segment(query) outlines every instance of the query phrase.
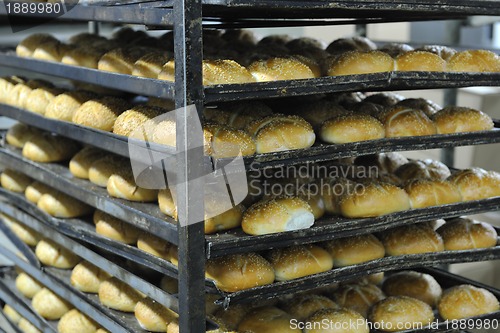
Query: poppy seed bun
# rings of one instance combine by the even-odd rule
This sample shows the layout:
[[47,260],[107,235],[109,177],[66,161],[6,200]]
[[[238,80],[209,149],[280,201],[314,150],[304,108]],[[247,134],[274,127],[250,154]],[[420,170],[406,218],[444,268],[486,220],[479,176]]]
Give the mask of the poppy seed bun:
[[384,52],[378,51],[369,51],[365,52],[359,51],[349,51],[342,54],[335,59],[328,70],[327,74],[330,76],[351,75],[358,74],[368,74],[382,72],[389,72],[394,70],[395,63],[394,59]]
[[402,255],[444,251],[444,245],[441,237],[432,227],[425,223],[419,223],[421,224],[403,226],[387,230],[383,233],[381,238],[386,250],[387,255],[394,256]]
[[381,122],[372,116],[360,114],[350,114],[335,117],[324,122],[321,127],[319,135],[322,141],[329,143],[338,144],[363,141],[385,138],[385,129]]
[[444,134],[466,132],[482,131],[491,130],[495,127],[492,118],[481,111],[465,107],[450,106],[443,109],[433,115],[433,119],[436,125],[439,134]]
[[128,108],[128,103],[124,100],[113,97],[105,97],[98,99],[92,99],[82,104],[74,113],[71,121],[76,124],[101,130],[110,132],[113,131],[113,127],[116,120],[119,115]]
[[358,236],[336,239],[328,242],[324,245],[325,249],[329,252],[333,259],[336,267],[342,267],[361,263],[385,257],[385,250],[383,245],[374,235],[368,234]]
[[500,72],[500,57],[496,54],[490,51],[484,50],[468,50],[466,51],[458,52],[451,57],[448,61],[447,68],[448,71],[457,72]]
[[53,99],[50,102],[47,106],[45,112],[45,117],[55,119],[71,122],[74,114],[77,109],[84,103],[96,97],[97,96],[93,93],[85,91],[68,91],[57,96]]
[[440,72],[444,72],[446,68],[446,61],[439,56],[433,53],[424,51],[410,51],[399,55],[396,59],[395,69],[399,71],[417,71]]
[[496,230],[489,224],[482,222],[480,222],[465,218],[458,218],[448,221],[436,231],[441,235],[442,239],[443,238],[445,250],[463,250],[493,247],[497,245],[497,240],[498,236]]
[[280,57],[276,58],[272,58],[265,60],[257,60],[248,66],[248,70],[257,82],[303,79],[307,79],[316,77],[310,67],[306,64],[298,59],[290,57]]

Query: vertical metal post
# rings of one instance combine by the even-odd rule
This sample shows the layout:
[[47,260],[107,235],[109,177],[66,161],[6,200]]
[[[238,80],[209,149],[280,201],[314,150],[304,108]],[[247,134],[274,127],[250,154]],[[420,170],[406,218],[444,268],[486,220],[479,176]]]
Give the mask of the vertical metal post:
[[203,168],[203,157],[201,151],[197,155],[189,148],[202,147],[203,143],[203,133],[196,129],[195,122],[191,121],[182,109],[189,105],[196,105],[199,117],[202,117],[203,103],[202,66],[202,9],[201,0],[175,0],[174,5],[175,103],[178,110],[176,117],[176,135],[178,152],[177,169],[177,205],[179,222],[179,312],[180,316],[179,323],[180,333],[201,333],[206,331],[205,316],[205,246],[204,223],[196,223],[181,227],[182,221],[189,223],[196,211],[203,210],[204,185],[202,176]]

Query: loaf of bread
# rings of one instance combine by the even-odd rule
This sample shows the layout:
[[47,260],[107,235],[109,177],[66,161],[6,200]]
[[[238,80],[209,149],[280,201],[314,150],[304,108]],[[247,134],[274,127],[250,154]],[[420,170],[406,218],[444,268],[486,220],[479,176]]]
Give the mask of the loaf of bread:
[[24,104],[27,99],[27,97],[33,89],[37,89],[33,87],[32,87],[27,83],[20,83],[16,85],[10,90],[10,91],[9,95],[6,95],[5,100],[5,104],[9,105],[13,107],[22,108],[24,107]]
[[172,56],[167,53],[152,52],[143,56],[134,63],[134,66],[131,74],[137,76],[155,79],[157,79],[164,66],[168,61],[172,59]]
[[154,118],[159,116],[167,111],[167,110],[155,107],[144,105],[137,105],[132,108],[126,111],[119,115],[116,120],[113,127],[113,133],[120,135],[126,136],[130,136],[134,130],[138,129],[148,121]]
[[500,173],[485,170],[480,168],[472,168],[459,171],[455,173],[448,178],[449,181],[456,185],[461,194],[464,201],[479,200],[493,197],[500,196]]
[[394,332],[403,331],[409,329],[420,329],[431,324],[434,320],[434,315],[431,306],[417,299],[404,296],[397,296],[393,297],[389,297],[375,304],[370,313],[369,318],[373,323],[377,323],[381,328],[382,331],[389,332]]
[[42,331],[38,330],[33,324],[26,319],[25,318],[21,318],[18,325],[19,329],[24,333],[42,333]]
[[97,98],[96,94],[87,91],[81,90],[77,90],[75,91],[70,91],[62,93],[58,95],[47,104],[45,111],[45,117],[55,119],[71,122],[74,114],[77,109],[84,103],[92,99]]
[[42,132],[44,133],[35,134],[26,142],[22,150],[22,155],[32,161],[44,163],[59,162],[69,160],[73,155],[77,153],[80,148],[78,143],[69,139],[53,135],[47,132]]
[[41,115],[45,115],[46,109],[49,104],[54,100],[57,95],[63,93],[63,90],[55,88],[47,87],[40,87],[42,88],[37,88],[31,91],[28,95],[26,99],[23,104],[24,108],[28,111],[40,114]]
[[98,292],[99,299],[102,304],[107,307],[116,310],[126,312],[133,313],[136,305],[140,300],[144,298],[143,294],[116,278],[113,277],[104,281],[100,285]]
[[95,210],[93,217],[93,221],[95,225],[96,229],[96,233],[103,236],[125,244],[136,244],[140,233],[140,231],[136,228],[119,219],[116,218],[99,210]]
[[35,181],[28,186],[25,191],[25,196],[27,200],[35,204],[37,204],[42,195],[48,192],[52,192],[57,191],[44,184],[37,181]]
[[166,332],[168,324],[173,320],[179,316],[169,309],[149,298],[144,298],[137,303],[134,310],[134,314],[140,326],[144,329],[151,332]]
[[131,75],[133,70],[135,62],[148,53],[150,50],[145,48],[137,47],[129,47],[127,48],[120,48],[114,49],[104,54],[99,60],[97,68],[101,70],[117,73]]
[[341,307],[355,311],[366,318],[370,308],[376,303],[385,298],[385,296],[380,288],[372,284],[346,284],[340,286],[331,296],[336,303]]
[[309,66],[296,58],[290,57],[279,57],[277,58],[272,58],[265,60],[259,60],[255,61],[247,67],[254,79],[258,82],[303,79],[308,79],[316,77],[315,75]]
[[158,195],[158,191],[149,189],[142,188],[136,185],[132,169],[130,167],[126,167],[112,174],[109,178],[107,184],[107,191],[110,196],[131,201],[146,202],[152,202],[157,201]]
[[206,277],[214,281],[216,285],[220,290],[228,292],[233,292],[269,284],[274,283],[275,275],[272,265],[261,256],[255,253],[245,253],[226,256],[207,260],[206,267]]
[[11,76],[7,77],[4,77],[0,78],[0,103],[6,103],[8,97],[15,86],[20,83],[25,83],[26,81],[24,78],[16,76]]
[[385,250],[383,245],[373,234],[366,234],[368,235],[363,235],[337,239],[329,241],[324,244],[325,248],[332,257],[336,267],[342,267],[361,263],[385,257]]
[[149,233],[141,233],[138,238],[137,245],[138,248],[143,251],[171,262],[172,258],[171,253],[171,248],[174,247],[172,244]]
[[73,268],[70,280],[71,285],[78,290],[87,293],[91,293],[95,294],[98,293],[99,287],[102,282],[110,278],[110,275],[106,272],[86,261],[82,261]]
[[374,217],[410,209],[410,203],[409,198],[404,190],[394,185],[386,183],[377,183],[371,182],[364,185],[358,190],[348,192],[341,198],[340,205],[340,211],[343,216],[352,218],[369,217]]
[[496,246],[498,237],[496,230],[490,224],[473,220],[466,218],[457,218],[448,221],[445,225],[441,226],[437,231],[441,236],[443,238],[445,250],[464,250],[480,248],[486,248]]
[[63,57],[69,49],[68,45],[58,41],[49,41],[38,45],[32,55],[33,58],[39,60],[55,62],[61,62]]
[[100,58],[108,51],[107,48],[101,47],[95,47],[91,45],[82,45],[76,46],[71,44],[67,49],[61,61],[64,64],[75,66],[79,66],[88,68],[97,69]]
[[381,117],[385,128],[385,136],[389,138],[392,137],[398,137],[419,136],[432,135],[437,133],[436,127],[432,120],[421,110],[413,109],[403,106],[394,106],[383,113]]
[[204,126],[205,144],[206,150],[208,150],[208,154],[216,158],[227,158],[237,156],[240,154],[244,156],[249,155],[253,155],[256,151],[256,144],[248,134],[241,130],[236,130],[222,125],[214,124],[208,124]]
[[40,130],[34,127],[29,126],[21,123],[17,123],[7,130],[6,139],[7,143],[15,147],[19,148],[23,148],[24,144],[34,135],[40,133]]
[[90,146],[85,147],[72,157],[69,163],[69,169],[73,176],[84,179],[89,179],[89,171],[92,164],[96,161],[104,157],[110,153],[106,152],[97,148]]
[[16,54],[21,57],[32,57],[34,52],[40,45],[48,43],[49,44],[59,42],[56,38],[48,34],[40,33],[32,34],[23,40],[17,45],[16,50]]
[[311,227],[314,223],[314,216],[311,208],[307,202],[302,199],[293,198],[281,198],[264,201],[252,205],[249,209],[244,212],[241,225],[244,232],[253,235],[260,235],[280,232],[297,230]]
[[387,255],[394,256],[410,254],[415,254],[431,252],[439,252],[444,250],[444,244],[441,237],[432,227],[425,223],[418,224],[410,225],[395,228],[388,230],[383,233],[381,238],[385,248]]
[[110,177],[121,170],[129,167],[129,161],[123,157],[115,155],[108,155],[94,161],[91,165],[88,172],[88,177],[91,182],[96,185],[102,187],[106,187]]
[[43,239],[36,245],[35,253],[40,262],[45,265],[54,267],[62,269],[71,269],[75,266],[80,262],[80,258],[75,254],[49,239]]
[[331,270],[333,266],[334,262],[331,255],[321,247],[314,245],[299,245],[286,248],[274,249],[269,253],[267,257],[275,272],[275,281],[286,281]]
[[21,315],[15,310],[10,306],[7,304],[5,304],[3,308],[3,312],[6,317],[13,323],[17,325],[19,322],[21,318]]
[[92,99],[82,104],[74,113],[71,121],[76,124],[110,132],[113,128],[115,122],[118,116],[124,111],[128,109],[128,103],[121,99],[113,97],[105,97],[98,99]]
[[412,271],[403,271],[389,276],[384,282],[382,288],[383,292],[388,296],[405,296],[414,298],[424,302],[434,308],[441,297],[442,293],[441,287],[434,277],[428,274]]
[[21,272],[16,278],[15,283],[16,289],[24,296],[29,299],[32,299],[43,287],[43,285],[33,278],[27,274],[23,272]]
[[491,130],[494,128],[494,124],[490,116],[478,110],[465,107],[449,106],[436,113],[433,117],[435,123],[439,134],[444,134],[465,132],[469,132]]
[[424,51],[409,51],[401,54],[397,56],[396,60],[395,69],[398,71],[415,71],[438,72],[445,72],[447,63],[446,61],[439,56],[433,53]]
[[299,333],[302,331],[297,328],[293,328],[290,321],[294,318],[282,310],[275,307],[271,307],[262,307],[251,310],[241,322],[238,327],[238,332],[248,332],[271,333],[279,332],[282,333]]
[[94,321],[86,315],[75,309],[68,312],[62,316],[57,326],[58,333],[76,333],[74,332],[83,333],[95,333],[100,326]]
[[34,246],[38,243],[42,236],[37,232],[29,227],[23,224],[15,219],[8,216],[4,214],[0,213],[0,216],[2,219],[16,236],[23,242],[30,246]]
[[438,310],[441,317],[446,320],[451,320],[468,318],[499,311],[500,307],[498,300],[490,291],[470,285],[459,285],[446,290],[438,303]]
[[328,120],[322,125],[319,134],[321,140],[327,143],[338,144],[371,140],[380,139],[385,137],[385,129],[381,122],[372,116],[360,114],[350,114],[348,115],[338,116]]
[[2,187],[9,191],[20,193],[24,193],[26,189],[29,185],[33,183],[33,179],[22,173],[15,171],[11,169],[4,169],[0,176],[0,183]]
[[378,51],[349,51],[340,55],[336,58],[328,69],[327,74],[330,76],[351,75],[358,74],[368,74],[382,72],[389,72],[394,70],[395,66],[395,62],[393,58],[384,52]]
[[341,307],[330,299],[324,296],[313,294],[306,293],[306,294],[295,296],[291,299],[291,301],[284,305],[283,310],[285,311],[293,317],[301,321],[305,320],[316,312],[323,309],[338,309]]
[[[304,329],[304,333],[321,333],[330,331],[331,332],[337,331],[336,327],[342,327],[341,332],[346,333],[368,333],[370,332],[368,324],[365,318],[360,314],[355,311],[344,308],[339,309],[325,309],[318,311],[307,319],[309,326]],[[320,327],[326,327],[326,331],[323,329]]]
[[41,195],[37,203],[38,208],[52,216],[60,218],[69,218],[80,217],[91,213],[93,210],[90,206],[62,192],[56,191],[50,191]]
[[485,50],[468,50],[454,54],[448,61],[447,66],[447,70],[453,72],[500,72],[500,57],[493,52]]
[[435,160],[428,159],[424,160],[414,160],[401,166],[395,171],[395,175],[399,177],[403,182],[407,182],[416,179],[444,180],[446,180],[451,174],[450,170],[446,165],[441,162]]
[[410,199],[411,207],[415,209],[433,206],[437,206],[460,202],[462,201],[462,197],[457,187],[452,183],[448,181],[421,179],[410,180],[406,185],[405,189]]
[[[205,197],[205,218],[204,222],[205,226],[204,230],[206,234],[210,234],[239,227],[241,224],[244,210],[244,206],[238,205],[229,208],[228,203],[225,201],[227,197],[225,195],[218,193],[214,193]],[[220,211],[224,211],[221,214]]]
[[58,320],[65,314],[73,308],[71,304],[57,295],[47,288],[43,288],[33,297],[32,302],[32,306],[35,311],[41,316],[46,319],[51,320]]

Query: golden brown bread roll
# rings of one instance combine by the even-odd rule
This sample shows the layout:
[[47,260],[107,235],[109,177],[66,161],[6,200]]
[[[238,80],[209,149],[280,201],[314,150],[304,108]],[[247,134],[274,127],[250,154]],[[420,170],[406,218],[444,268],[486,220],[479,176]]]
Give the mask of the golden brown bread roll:
[[80,262],[80,258],[75,254],[49,239],[43,239],[36,245],[35,253],[40,262],[45,265],[54,267],[62,269],[71,269],[75,266]]
[[410,209],[409,197],[404,190],[394,185],[386,183],[377,183],[371,182],[364,185],[361,191],[353,191],[344,195],[340,202],[340,211],[343,216],[352,218],[365,217],[372,217],[379,216],[405,210]]
[[76,124],[98,129],[109,132],[113,130],[114,123],[119,115],[128,108],[128,103],[121,99],[113,97],[105,97],[98,99],[92,99],[82,104],[74,113],[71,121]]
[[10,90],[10,91],[9,95],[6,95],[5,100],[5,104],[15,107],[19,108],[23,108],[25,102],[30,92],[36,88],[32,88],[26,83],[20,83],[16,85]]
[[21,294],[30,299],[43,288],[43,285],[41,284],[36,280],[27,274],[23,272],[22,272],[16,277],[15,284],[17,289]]
[[50,191],[41,195],[37,203],[38,208],[52,216],[60,218],[69,218],[80,217],[91,213],[93,210],[90,206],[62,192],[56,191]]
[[99,327],[97,323],[87,316],[76,309],[73,309],[68,312],[62,316],[57,326],[58,333],[76,333],[74,332],[83,333],[95,333]]
[[310,245],[299,245],[286,248],[274,249],[269,253],[267,257],[274,269],[276,281],[286,281],[327,271],[332,269],[334,262],[330,254],[322,248],[318,246],[309,244]]
[[379,51],[370,51],[366,52],[358,51],[349,51],[340,55],[334,60],[327,73],[330,77],[331,76],[362,74],[366,74],[382,72],[389,72],[394,70],[395,63],[394,59],[387,54]]
[[69,139],[53,135],[47,132],[42,132],[44,133],[35,134],[26,142],[22,150],[23,156],[35,162],[47,163],[64,161],[70,159],[78,151],[80,147],[78,143]]
[[370,308],[379,301],[385,298],[383,292],[376,286],[372,284],[346,284],[340,286],[337,290],[332,293],[332,299],[340,306],[357,312],[366,318]]
[[89,179],[89,170],[92,164],[96,161],[104,157],[110,153],[106,152],[94,147],[89,146],[85,147],[72,157],[69,163],[69,169],[72,175],[78,178]]
[[382,287],[383,292],[388,296],[405,296],[414,298],[424,302],[430,306],[435,307],[442,294],[442,290],[440,285],[431,275],[413,271],[404,271],[392,275],[385,280]]
[[478,110],[465,107],[449,106],[436,113],[433,117],[435,123],[439,134],[444,134],[465,132],[469,132],[491,130],[494,128],[494,124],[491,118],[486,114]]
[[156,190],[146,189],[139,187],[136,185],[132,169],[129,167],[120,170],[110,176],[107,183],[107,191],[110,196],[127,200],[131,201],[146,202],[152,202],[157,201],[158,195],[158,191]]
[[334,265],[337,267],[342,267],[361,263],[385,257],[385,250],[383,245],[373,234],[366,234],[368,235],[363,235],[337,239],[326,242],[324,246],[334,260]]
[[403,106],[408,108],[420,110],[424,112],[429,118],[433,119],[432,116],[442,109],[442,107],[436,103],[433,102],[429,100],[422,98],[407,98],[397,103],[396,106]]
[[441,236],[443,238],[445,250],[465,250],[479,248],[486,248],[496,246],[498,236],[496,230],[490,224],[476,221],[466,218],[455,218],[457,219],[450,220],[444,225],[440,227],[437,231]]
[[161,212],[177,220],[177,210],[175,202],[171,192],[170,189],[166,188],[168,189],[163,189],[158,191],[158,198],[159,208]]
[[127,48],[120,48],[114,49],[104,54],[99,60],[97,68],[101,70],[117,73],[131,75],[133,70],[135,62],[148,53],[149,50],[144,48],[138,47],[129,47]]
[[243,156],[255,154],[256,150],[256,144],[248,134],[241,130],[236,130],[222,125],[214,124],[208,124],[204,126],[205,141],[206,149],[208,150],[208,154],[216,158],[225,158],[237,156],[241,153]]
[[64,64],[75,66],[79,66],[88,68],[97,69],[100,58],[106,53],[107,49],[100,47],[95,47],[91,45],[82,45],[78,46],[72,45],[67,48],[67,49],[62,58],[61,61]]
[[96,185],[102,187],[106,187],[109,179],[112,175],[118,172],[123,169],[130,167],[130,161],[121,156],[113,155],[108,155],[94,161],[91,165],[88,172],[88,177],[91,182]]
[[219,108],[212,108],[208,107],[204,109],[204,116],[206,121],[225,125],[237,129],[245,129],[252,121],[273,115],[272,109],[263,103],[256,101],[250,102],[239,102],[227,104],[223,106],[223,109]]
[[171,248],[174,246],[168,242],[153,235],[148,233],[141,233],[138,238],[137,246],[140,250],[144,251],[153,255],[164,259],[170,261],[172,260],[171,253]]
[[34,135],[41,132],[39,129],[21,123],[17,123],[7,130],[6,139],[7,143],[15,147],[19,148],[23,148],[24,144]]
[[55,99],[55,97],[63,92],[63,90],[55,88],[45,87],[40,87],[42,88],[37,88],[31,91],[28,95],[26,99],[23,104],[24,108],[28,111],[40,114],[45,116],[46,109],[49,104]]
[[489,171],[479,168],[472,168],[459,171],[455,173],[448,178],[449,181],[456,185],[462,196],[463,201],[479,200],[497,196],[500,196],[500,176],[497,172]]
[[426,207],[443,205],[460,202],[462,201],[462,197],[458,189],[455,185],[448,181],[421,179],[415,179],[406,184],[405,189],[410,199],[411,208],[417,209]]
[[395,175],[399,177],[403,182],[407,182],[416,179],[444,180],[446,180],[451,174],[450,170],[446,165],[441,162],[429,159],[424,160],[414,160],[401,166],[395,171]]
[[281,198],[264,201],[252,205],[249,209],[244,212],[241,224],[244,232],[253,235],[260,235],[288,231],[297,230],[311,227],[314,223],[314,216],[308,203],[301,198]]
[[110,278],[109,274],[88,262],[86,261],[82,261],[73,268],[70,280],[71,285],[78,290],[87,293],[98,293],[99,287],[102,282]]
[[276,81],[283,80],[306,79],[314,78],[316,77],[310,67],[303,62],[295,58],[289,57],[281,57],[277,58],[272,58],[265,60],[257,60],[248,66],[248,70],[257,82]]
[[166,332],[168,324],[173,320],[179,316],[169,309],[165,307],[153,300],[149,298],[144,298],[137,303],[134,310],[135,317],[142,328],[148,331],[153,332]]
[[0,103],[6,103],[7,98],[10,94],[11,90],[19,83],[23,83],[27,82],[22,78],[17,76],[11,76],[9,77],[4,77],[0,78]]
[[36,328],[33,324],[26,319],[25,318],[21,318],[18,326],[20,330],[24,333],[42,333],[41,331]]
[[356,191],[356,189],[362,190],[362,185],[354,181],[344,178],[331,178],[326,181],[325,185],[322,186],[322,193],[321,193],[325,206],[325,211],[330,214],[335,215],[341,215],[341,210],[340,205],[342,200],[344,196]]
[[100,285],[98,293],[99,299],[103,305],[112,309],[120,311],[133,313],[136,305],[140,300],[144,298],[144,295],[138,291],[121,281],[113,277],[109,279],[104,281]]
[[382,116],[381,115],[385,129],[385,137],[396,137],[420,136],[437,134],[437,130],[435,125],[433,122],[423,111],[409,108],[404,106],[395,106],[387,110]]
[[163,67],[172,57],[168,53],[152,52],[143,56],[134,63],[134,67],[131,74],[137,76],[150,78],[157,79]]
[[127,244],[136,244],[140,233],[140,231],[136,228],[119,219],[116,218],[99,210],[95,210],[93,217],[93,221],[96,227],[96,233],[119,242]]
[[278,332],[283,333],[298,333],[302,331],[300,329],[291,327],[290,322],[293,318],[285,312],[275,307],[262,307],[251,310],[238,326],[238,332],[249,332],[270,333],[274,333]]
[[285,311],[293,317],[301,321],[305,320],[316,312],[323,309],[340,309],[339,305],[327,297],[314,294],[302,294],[304,295],[297,296],[291,299],[291,301],[284,306],[283,309]]
[[438,72],[442,72],[446,70],[446,61],[439,56],[433,53],[424,51],[410,51],[397,56],[395,63],[395,69],[398,71],[417,71]]
[[41,316],[46,319],[51,320],[58,320],[65,314],[73,308],[71,304],[60,297],[47,288],[43,288],[33,297],[32,302],[32,306],[35,311]]
[[8,319],[13,323],[17,325],[22,317],[21,317],[19,313],[7,304],[5,304],[3,308],[3,312]]
[[348,309],[342,308],[340,309],[324,309],[317,312],[307,319],[306,326],[304,329],[304,333],[327,333],[331,332],[340,333],[369,333],[369,327],[365,318],[355,311]]
[[421,224],[409,225],[395,228],[385,231],[382,235],[381,239],[386,250],[387,255],[394,256],[410,254],[415,254],[431,252],[439,252],[444,250],[444,246],[442,238],[438,233],[434,231],[432,227],[425,223],[419,223]]
[[468,50],[454,54],[448,61],[447,66],[447,70],[453,72],[500,72],[500,57],[496,54],[490,51],[484,50]]
[[0,176],[0,182],[1,186],[7,190],[14,192],[21,193],[25,192],[26,188],[32,183],[33,183],[33,179],[32,179],[24,174],[10,169],[5,169]]
[[154,118],[159,116],[167,111],[167,110],[155,107],[144,105],[137,105],[132,108],[126,111],[119,115],[116,120],[113,127],[113,133],[120,135],[127,136],[131,136],[132,132],[148,121]]
[[96,94],[82,90],[76,91],[71,91],[60,94],[50,101],[50,103],[46,106],[45,117],[55,119],[71,122],[74,114],[77,109],[84,103],[91,99],[96,98]]
[[323,142],[338,144],[363,141],[385,138],[385,128],[377,119],[368,115],[356,114],[350,114],[332,118],[326,121],[321,127],[319,135]]
[[296,54],[291,56],[293,57],[292,58],[297,60],[301,62],[307,66],[311,71],[313,73],[313,77],[317,78],[322,76],[322,71],[320,66],[317,60],[316,60],[312,57],[308,55],[304,55]]
[[254,253],[245,253],[226,256],[207,260],[206,267],[206,277],[214,281],[216,285],[220,290],[228,292],[233,292],[269,284],[274,283],[275,275],[271,264],[258,254]]
[[382,331],[393,332],[404,331],[410,329],[418,329],[430,325],[434,320],[434,315],[431,307],[427,304],[417,299],[404,296],[399,296],[395,297],[389,297],[374,305],[370,313],[369,320],[380,325]]
[[37,181],[35,181],[28,186],[25,191],[25,196],[27,200],[35,204],[37,204],[42,195],[48,192],[52,192],[55,191],[55,190],[44,184]]
[[29,36],[23,40],[17,45],[16,50],[16,54],[21,57],[32,57],[36,49],[41,45],[47,43],[52,43],[57,42],[56,38],[48,34],[40,33],[36,33],[38,34],[33,34]]
[[61,62],[63,57],[69,49],[68,45],[58,41],[49,41],[38,45],[34,52],[33,51],[32,57],[39,60],[55,62]]
[[39,233],[15,219],[8,216],[4,214],[0,213],[0,216],[7,225],[16,236],[23,242],[30,246],[34,246],[38,243],[41,238],[41,236]]
[[[241,225],[244,209],[243,205],[237,205],[229,209],[228,210],[224,202],[225,195],[214,193],[212,195],[206,196],[205,201],[205,222],[204,220],[205,227],[204,229],[206,234],[210,234],[239,227]],[[224,212],[219,214],[219,211],[225,210]]]
[[468,318],[478,316],[489,313],[499,311],[500,307],[498,300],[490,291],[470,285],[460,285],[451,288],[445,291],[438,304],[439,315],[446,320],[450,320]]

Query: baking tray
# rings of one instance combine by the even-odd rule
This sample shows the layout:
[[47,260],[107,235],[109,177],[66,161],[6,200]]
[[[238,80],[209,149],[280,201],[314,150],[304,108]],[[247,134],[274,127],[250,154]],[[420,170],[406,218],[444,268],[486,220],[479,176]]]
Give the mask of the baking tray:
[[[494,120],[495,130],[475,132],[425,136],[414,137],[388,138],[369,141],[334,145],[318,143],[311,148],[280,152],[254,155],[242,157],[248,170],[257,170],[309,162],[319,162],[339,158],[391,151],[409,151],[486,144],[496,143],[500,142],[500,120]],[[0,103],[0,115],[17,120],[28,125],[43,129],[83,143],[89,144],[125,157],[129,157],[129,145],[128,138],[119,135],[66,122],[47,118],[35,113],[6,105]],[[232,162],[233,158],[217,159],[205,156],[204,163],[207,171],[223,167]],[[174,149],[161,145],[149,143],[148,149],[165,155],[165,158],[175,153]]]

